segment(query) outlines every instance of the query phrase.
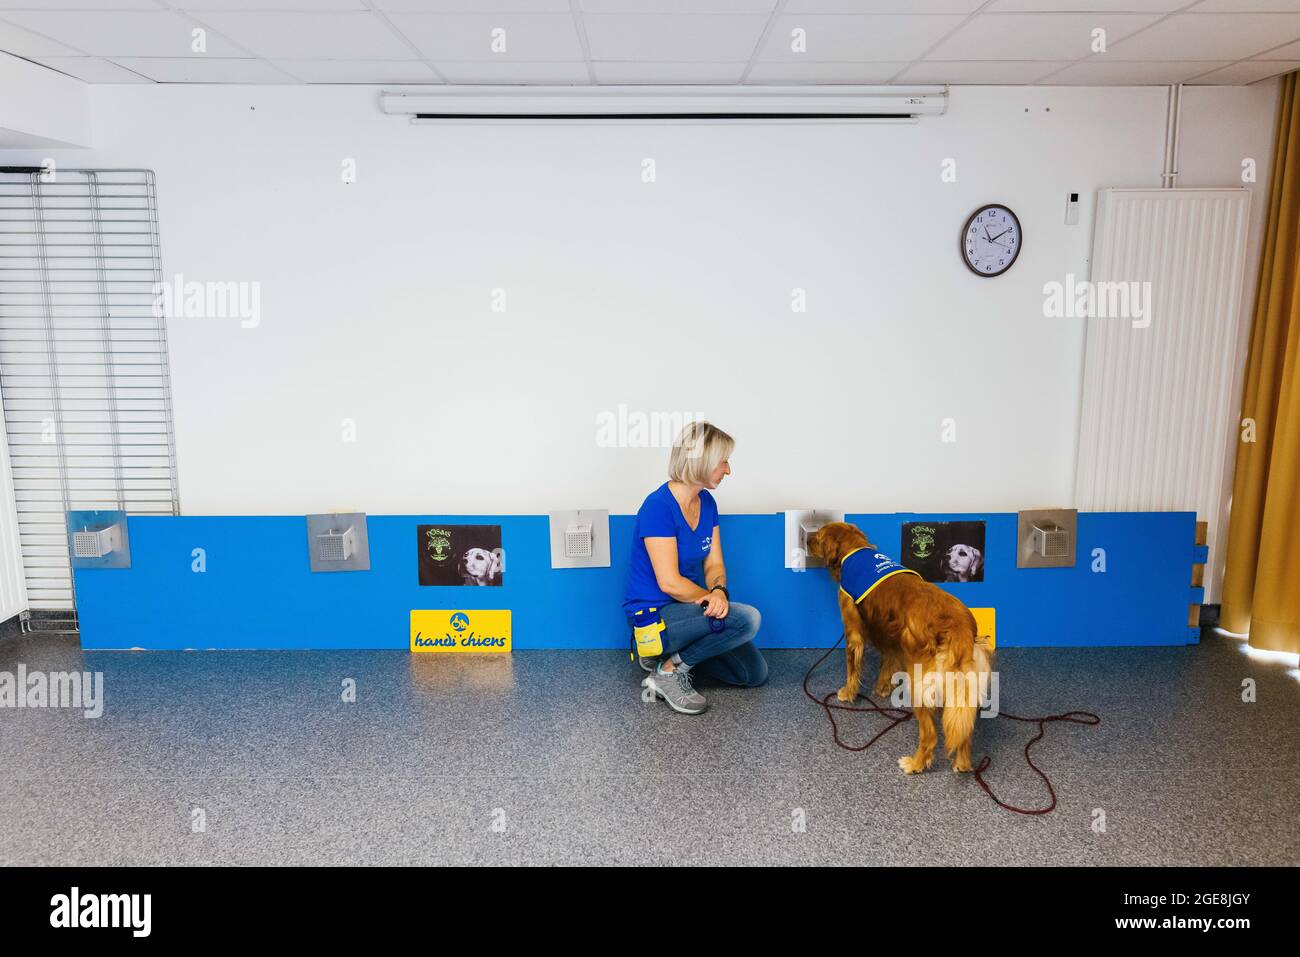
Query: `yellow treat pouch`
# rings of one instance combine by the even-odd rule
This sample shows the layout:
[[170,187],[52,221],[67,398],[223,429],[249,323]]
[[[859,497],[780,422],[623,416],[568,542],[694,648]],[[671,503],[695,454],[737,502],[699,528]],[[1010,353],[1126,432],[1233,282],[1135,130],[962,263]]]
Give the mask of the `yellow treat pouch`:
[[645,658],[659,657],[663,652],[662,633],[666,627],[656,607],[634,612],[633,621],[633,632],[638,656]]

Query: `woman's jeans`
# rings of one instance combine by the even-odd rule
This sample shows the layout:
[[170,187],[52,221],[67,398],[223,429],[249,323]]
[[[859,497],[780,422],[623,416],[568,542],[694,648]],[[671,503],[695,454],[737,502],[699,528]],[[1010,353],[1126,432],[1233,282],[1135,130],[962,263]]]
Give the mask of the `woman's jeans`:
[[732,602],[722,630],[713,631],[709,623],[717,621],[704,615],[701,605],[690,602],[673,602],[658,609],[666,626],[663,635],[667,655],[678,654],[682,662],[692,669],[692,673],[705,675],[731,685],[750,687],[764,684],[768,676],[768,666],[753,641],[762,620],[758,609],[748,605]]

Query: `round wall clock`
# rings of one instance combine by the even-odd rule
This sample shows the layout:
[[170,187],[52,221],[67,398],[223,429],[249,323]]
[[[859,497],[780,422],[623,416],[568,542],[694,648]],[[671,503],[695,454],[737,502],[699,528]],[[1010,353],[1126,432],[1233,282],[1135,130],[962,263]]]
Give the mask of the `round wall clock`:
[[1007,271],[1018,257],[1022,242],[1021,226],[1015,214],[1004,205],[990,204],[978,208],[966,221],[960,238],[963,260],[971,271],[982,277],[995,277]]

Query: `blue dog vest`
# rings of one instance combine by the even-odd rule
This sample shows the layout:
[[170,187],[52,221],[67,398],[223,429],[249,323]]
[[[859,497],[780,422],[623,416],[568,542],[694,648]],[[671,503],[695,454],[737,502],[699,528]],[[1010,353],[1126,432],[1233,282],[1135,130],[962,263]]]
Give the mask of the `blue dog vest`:
[[894,575],[905,573],[920,575],[916,571],[895,562],[886,555],[867,548],[859,548],[845,556],[841,563],[841,589],[856,603],[860,601],[885,579]]

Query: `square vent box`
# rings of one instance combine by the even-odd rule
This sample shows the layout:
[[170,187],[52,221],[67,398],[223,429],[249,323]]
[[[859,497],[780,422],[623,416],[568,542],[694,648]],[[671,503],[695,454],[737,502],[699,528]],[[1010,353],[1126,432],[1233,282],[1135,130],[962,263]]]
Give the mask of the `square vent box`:
[[1073,567],[1076,561],[1077,539],[1077,509],[1035,509],[1018,512],[1018,545],[1017,568]]
[[130,568],[130,558],[128,528],[126,513],[121,511],[70,511],[66,514],[69,556],[72,568]]
[[366,518],[365,513],[331,513],[306,516],[311,572],[368,571],[370,567]]
[[607,510],[584,509],[549,512],[549,536],[552,568],[610,567],[609,515]]
[[841,511],[810,509],[798,509],[784,511],[784,567],[793,570],[802,570],[813,567],[823,567],[823,563],[808,557],[806,543],[808,537],[823,526],[831,522],[843,522],[845,513]]

